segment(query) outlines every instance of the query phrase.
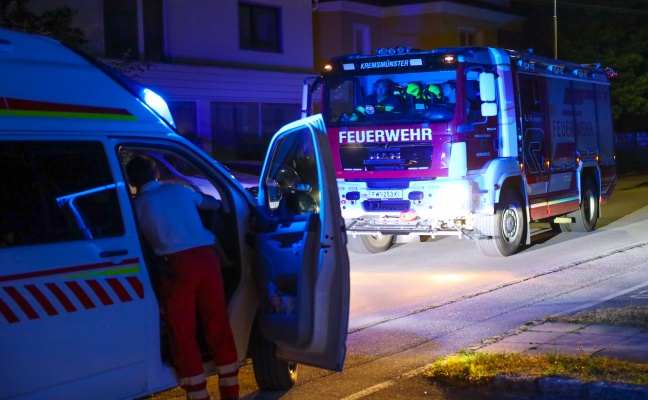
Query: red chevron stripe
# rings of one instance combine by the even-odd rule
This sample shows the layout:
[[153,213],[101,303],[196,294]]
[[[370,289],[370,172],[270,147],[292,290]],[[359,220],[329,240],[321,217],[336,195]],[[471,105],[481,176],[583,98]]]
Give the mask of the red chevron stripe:
[[15,287],[3,287],[4,291],[8,294],[21,309],[25,313],[29,319],[35,319],[40,318],[36,312],[33,308],[27,301],[18,291]]
[[143,286],[140,280],[135,276],[130,276],[125,279],[129,282],[131,286],[135,291],[140,299],[144,299],[144,293]]
[[95,305],[89,297],[77,282],[73,281],[69,281],[64,283],[74,294],[81,303],[85,309],[97,308]]
[[58,315],[58,312],[51,303],[38,288],[34,285],[29,285],[24,286],[30,293],[38,302],[48,315],[52,316],[53,315]]
[[106,281],[118,297],[120,301],[124,302],[128,302],[133,300],[129,293],[127,291],[122,284],[117,278],[107,278]]
[[13,323],[20,322],[18,318],[9,307],[1,298],[0,301],[0,314],[2,314],[9,323]]
[[67,312],[71,312],[78,311],[74,305],[60,288],[54,283],[48,283],[44,286],[46,286],[63,306]]
[[85,281],[99,298],[103,305],[110,305],[114,304],[114,302],[105,290],[97,280],[87,280]]

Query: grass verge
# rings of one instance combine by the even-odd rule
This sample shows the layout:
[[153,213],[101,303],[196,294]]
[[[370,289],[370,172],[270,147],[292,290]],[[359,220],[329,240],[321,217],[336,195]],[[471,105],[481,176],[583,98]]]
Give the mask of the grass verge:
[[[490,384],[497,375],[504,374],[536,377],[557,376],[579,379],[583,381],[606,381],[648,385],[648,365],[623,361],[604,357],[591,357],[587,355],[572,356],[560,354],[538,355],[525,355],[518,353],[481,353],[468,350],[464,350],[456,354],[437,360],[426,374],[430,379],[468,386],[472,385],[476,386]],[[614,309],[587,310],[575,314],[544,318],[544,320],[560,322],[602,324],[629,326],[648,329],[648,307],[631,306],[626,308]]]

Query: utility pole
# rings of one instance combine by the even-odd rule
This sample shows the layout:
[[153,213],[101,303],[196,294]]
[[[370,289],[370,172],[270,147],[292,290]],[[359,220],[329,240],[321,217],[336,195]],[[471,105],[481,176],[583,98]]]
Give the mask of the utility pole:
[[553,17],[554,23],[554,58],[557,59],[558,57],[558,47],[557,18],[557,0],[554,0],[554,13]]

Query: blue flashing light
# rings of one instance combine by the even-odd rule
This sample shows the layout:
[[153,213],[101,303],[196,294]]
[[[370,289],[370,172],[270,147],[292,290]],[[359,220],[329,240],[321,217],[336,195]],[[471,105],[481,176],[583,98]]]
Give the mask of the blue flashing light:
[[176,126],[172,116],[169,108],[166,102],[163,98],[153,91],[145,87],[142,92],[144,102],[154,110],[171,125],[175,128]]

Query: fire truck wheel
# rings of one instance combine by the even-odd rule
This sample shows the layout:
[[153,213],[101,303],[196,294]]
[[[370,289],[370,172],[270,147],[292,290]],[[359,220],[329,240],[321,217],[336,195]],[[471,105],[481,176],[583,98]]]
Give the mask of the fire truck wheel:
[[599,199],[595,183],[592,179],[588,178],[583,183],[582,189],[581,206],[580,210],[567,214],[567,217],[573,218],[574,223],[559,224],[560,230],[563,232],[589,232],[594,230],[597,222],[599,210]]
[[297,379],[298,364],[281,360],[275,356],[275,343],[264,338],[259,329],[255,328],[253,337],[250,346],[254,375],[258,386],[261,391],[283,391],[288,390],[293,387]]
[[394,235],[358,235],[354,237],[352,234],[349,234],[347,248],[351,251],[358,254],[374,254],[383,252],[390,248],[394,240]]
[[485,255],[496,256],[509,256],[515,254],[520,248],[524,232],[525,220],[523,209],[518,195],[513,192],[509,191],[503,194],[495,215],[493,218],[486,218],[479,223],[491,223],[493,227],[482,226],[480,230],[487,232],[492,230],[493,236],[488,239],[481,239],[477,241],[478,246]]

